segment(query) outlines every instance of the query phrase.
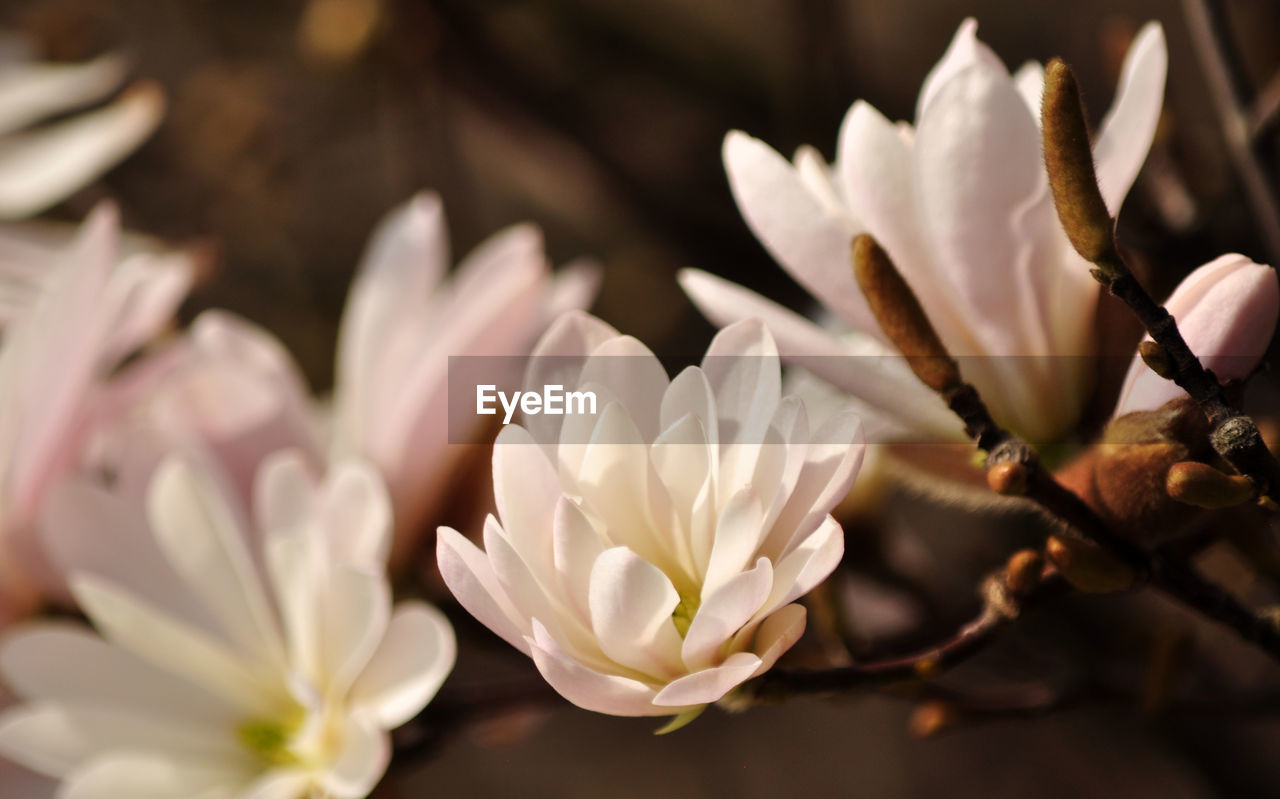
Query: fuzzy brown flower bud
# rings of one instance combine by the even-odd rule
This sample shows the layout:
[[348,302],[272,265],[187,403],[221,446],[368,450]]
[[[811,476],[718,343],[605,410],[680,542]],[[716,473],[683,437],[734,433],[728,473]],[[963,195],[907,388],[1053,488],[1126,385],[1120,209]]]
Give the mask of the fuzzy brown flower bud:
[[1078,86],[1069,67],[1059,59],[1054,59],[1046,66],[1042,111],[1043,148],[1050,186],[1060,221],[1072,245],[1083,258],[1096,265],[1110,278],[1124,272],[1124,267],[1114,255],[1113,222],[1098,187],[1087,124]]
[[1044,564],[1044,560],[1040,553],[1030,549],[1025,549],[1014,553],[1008,560],[1005,570],[1005,582],[1010,592],[1016,596],[1027,596],[1040,582]]
[[887,255],[871,236],[864,234],[853,239],[852,252],[855,277],[879,325],[896,348],[906,357],[911,368],[920,380],[935,391],[943,392],[960,384],[959,368],[940,340],[916,296]]

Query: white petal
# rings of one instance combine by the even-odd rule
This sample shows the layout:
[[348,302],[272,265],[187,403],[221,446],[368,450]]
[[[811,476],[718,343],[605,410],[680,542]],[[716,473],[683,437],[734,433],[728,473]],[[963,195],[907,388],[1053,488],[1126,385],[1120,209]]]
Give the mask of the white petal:
[[656,707],[651,703],[655,693],[653,688],[636,680],[612,674],[604,674],[587,667],[567,655],[540,622],[533,620],[533,635],[527,646],[540,673],[555,690],[572,703],[586,710],[620,716],[648,716],[669,714],[669,709]]
[[71,577],[71,589],[79,605],[108,640],[158,666],[192,681],[223,698],[246,713],[253,713],[275,698],[265,693],[241,657],[235,655],[219,642],[137,601],[119,589],[85,575]]
[[67,623],[50,623],[16,631],[7,637],[0,653],[0,669],[8,686],[28,701],[57,701],[115,707],[157,716],[171,715],[210,726],[231,724],[231,709],[217,697],[177,675],[157,667],[128,651],[112,645],[80,626]]
[[607,341],[596,348],[586,362],[579,378],[580,384],[597,383],[609,389],[627,411],[646,442],[652,442],[659,432],[659,414],[663,395],[669,383],[666,371],[647,347],[631,336],[621,336]]
[[1147,155],[1154,137],[1162,108],[1167,68],[1167,53],[1163,29],[1158,22],[1148,22],[1135,38],[1126,57],[1119,81],[1116,98],[1101,124],[1093,150],[1101,193],[1111,214],[1117,214]]
[[976,38],[978,22],[972,18],[966,18],[960,25],[942,58],[931,70],[925,78],[918,98],[915,117],[918,126],[928,108],[942,89],[961,72],[975,65],[994,66],[1002,65],[999,59],[989,47]]
[[337,799],[362,799],[370,793],[386,770],[391,758],[391,746],[389,736],[378,725],[374,717],[357,713],[345,717],[339,735],[342,742],[336,761],[324,771],[320,787],[324,793]]
[[757,616],[757,621],[769,616],[777,610],[806,594],[829,576],[839,563],[844,553],[844,531],[832,517],[828,516],[812,535],[774,565],[774,579],[770,596]]
[[326,665],[327,685],[337,691],[344,691],[356,680],[370,660],[387,629],[391,614],[391,591],[384,574],[343,566],[335,569],[330,576],[321,619],[322,662]]
[[591,520],[578,505],[563,495],[558,501],[555,513],[553,550],[555,566],[565,598],[565,604],[576,612],[584,624],[590,624],[589,596],[590,577],[595,561],[608,545]]
[[26,133],[10,137],[0,144],[0,217],[15,218],[40,212],[96,178],[142,143],[158,126],[165,109],[164,95],[156,84],[135,85],[106,107]]
[[230,797],[235,773],[226,769],[212,768],[202,763],[176,761],[168,757],[146,754],[115,752],[96,759],[69,776],[59,794],[59,799],[118,799],[126,796],[132,799],[172,799],[179,796],[195,799],[220,799]]
[[442,613],[423,602],[407,601],[397,605],[380,644],[351,690],[350,696],[354,703],[374,713],[380,726],[390,729],[400,726],[419,712],[435,695],[454,665],[456,658],[456,644],[452,628]]
[[757,494],[751,486],[747,486],[732,496],[720,514],[706,574],[703,580],[700,600],[705,602],[723,585],[744,570],[754,559],[764,533],[763,527],[764,513]]
[[385,570],[391,547],[393,526],[391,501],[381,475],[367,463],[360,461],[345,461],[334,465],[325,486],[324,502],[318,513],[327,531],[327,539],[335,561],[379,572]]
[[120,55],[109,54],[90,61],[76,64],[38,63],[15,65],[0,65],[0,134],[9,134],[48,117],[103,98],[122,82],[127,70],[127,64]]
[[679,707],[705,704],[716,701],[753,675],[761,664],[760,658],[752,652],[738,652],[726,658],[723,664],[684,676],[668,684],[653,699],[654,704],[663,707]]
[[625,667],[657,677],[669,677],[682,671],[679,655],[681,640],[671,617],[680,601],[678,593],[664,573],[625,547],[617,547],[606,551],[597,558],[591,571],[589,601],[592,626],[601,648],[608,657]]
[[711,594],[699,607],[686,633],[682,649],[682,657],[686,667],[692,671],[716,665],[721,647],[733,637],[760,609],[770,593],[773,581],[773,570],[768,559],[760,558],[753,569],[736,575]]
[[176,458],[162,464],[154,478],[147,498],[148,516],[154,533],[167,559],[220,622],[229,637],[247,652],[265,658],[282,658],[281,639],[262,582],[249,550],[244,527],[226,496],[210,474],[200,474],[194,465]]
[[755,638],[752,648],[760,657],[761,663],[754,676],[758,676],[771,668],[778,659],[798,641],[805,629],[807,615],[805,606],[794,602],[776,611],[761,623],[755,632]]
[[543,580],[554,573],[552,547],[555,508],[562,492],[556,471],[528,431],[518,425],[507,425],[501,430],[493,447],[492,469],[495,503],[504,529],[512,532],[511,542],[529,567]]

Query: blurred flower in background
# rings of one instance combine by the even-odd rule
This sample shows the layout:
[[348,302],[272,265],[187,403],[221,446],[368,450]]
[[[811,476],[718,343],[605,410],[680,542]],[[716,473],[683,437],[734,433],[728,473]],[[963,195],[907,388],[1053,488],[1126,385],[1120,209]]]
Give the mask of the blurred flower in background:
[[[454,665],[453,631],[438,610],[416,600],[393,604],[385,567],[392,534],[390,503],[376,471],[354,462],[337,463],[324,481],[316,481],[306,463],[287,451],[269,458],[258,475],[256,513],[251,523],[213,471],[178,457],[166,461],[156,470],[144,509],[87,483],[66,484],[50,525],[73,592],[101,637],[68,623],[35,624],[11,635],[0,651],[0,672],[24,702],[0,715],[0,752],[29,768],[62,781],[62,795],[88,797],[259,796],[298,799],[320,795],[343,799],[368,796],[390,762],[389,729],[402,725],[429,701]],[[113,546],[83,545],[83,529],[91,527]]]
[[450,527],[439,530],[438,559],[445,582],[468,611],[533,660],[550,685],[579,707],[620,716],[676,715],[687,719],[749,679],[763,673],[801,636],[806,608],[794,602],[828,576],[843,555],[843,530],[828,513],[847,492],[861,462],[861,423],[850,411],[837,414],[821,427],[811,430],[803,402],[783,396],[774,340],[758,321],[731,324],[712,341],[701,368],[689,367],[672,381],[645,345],[584,314],[570,314],[551,328],[535,350],[526,387],[562,384],[568,389],[594,392],[597,412],[530,417],[528,428],[508,424],[494,443],[493,470],[498,516],[485,520],[484,551]]
[[[684,271],[680,282],[698,307],[717,325],[753,316],[765,319],[778,338],[780,353],[851,395],[882,441],[907,436],[930,441],[963,440],[961,429],[938,398],[912,378],[883,337],[853,279],[849,244],[856,233],[869,232],[885,248],[914,290],[951,354],[961,357],[966,378],[981,390],[996,419],[1038,444],[1051,443],[1072,429],[1089,394],[1097,285],[1061,232],[1050,196],[1040,146],[1039,108],[1044,68],[1029,62],[1012,75],[976,34],[977,23],[968,19],[925,81],[917,102],[915,126],[891,122],[862,100],[852,105],[841,128],[835,165],[828,166],[814,148],[802,147],[791,164],[762,142],[736,131],[724,141],[724,160],[735,199],[748,224],[781,265],[852,331],[835,334],[749,291],[699,271]],[[1117,213],[1150,147],[1161,109],[1167,59],[1162,28],[1152,22],[1135,38],[1126,60],[1114,103],[1099,129],[1094,149],[1104,198],[1113,214]]]
[[5,331],[0,348],[0,447],[6,454],[0,467],[0,591],[14,610],[30,603],[38,592],[59,585],[46,561],[37,537],[39,513],[51,487],[78,468],[83,449],[97,427],[107,424],[145,389],[142,382],[116,379],[116,368],[164,329],[186,293],[193,275],[190,261],[183,255],[134,254],[121,259],[117,213],[111,205],[102,205],[85,221],[74,241],[46,260],[7,262],[0,272],[6,285]]
[[[31,58],[22,43],[9,36],[0,46],[0,219],[22,218],[45,210],[96,178],[135,149],[157,128],[165,112],[165,97],[158,85],[140,80],[103,107],[69,116],[68,112],[104,100],[121,86],[129,69],[125,58],[109,54],[81,64],[42,63]],[[66,116],[55,121],[37,126],[46,119]]]

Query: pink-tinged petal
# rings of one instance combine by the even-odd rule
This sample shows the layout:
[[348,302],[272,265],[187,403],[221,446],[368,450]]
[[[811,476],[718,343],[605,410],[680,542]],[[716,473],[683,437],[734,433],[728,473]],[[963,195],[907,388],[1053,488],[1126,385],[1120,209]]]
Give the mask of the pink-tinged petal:
[[[924,224],[933,222],[931,217],[921,217],[921,200],[917,199],[916,171],[911,147],[904,142],[891,122],[866,102],[858,101],[850,109],[841,125],[837,162],[845,196],[853,214],[888,253],[916,294],[941,336],[952,348],[967,351],[975,349],[975,343],[968,338],[969,323],[956,303],[952,276],[940,272],[933,258]],[[877,333],[876,329],[860,330],[865,333]]]
[[752,652],[738,652],[726,658],[723,664],[684,676],[666,685],[653,699],[654,705],[666,708],[700,705],[715,702],[753,675],[761,664],[760,658]]
[[770,593],[773,581],[773,570],[769,559],[760,558],[753,569],[736,575],[711,594],[698,608],[686,633],[682,647],[682,658],[687,669],[694,671],[716,665],[722,648],[760,609]]
[[852,276],[850,254],[851,240],[863,229],[852,219],[831,214],[806,186],[792,165],[764,143],[735,130],[725,138],[723,157],[733,194],[744,219],[771,254],[796,280],[825,305],[858,329],[877,332],[877,326]]
[[[942,316],[944,321],[958,317],[969,329],[979,331],[978,341],[946,341],[954,354],[1028,355],[1048,353],[1047,333],[1042,318],[1042,291],[1048,270],[1037,259],[1036,247],[1049,229],[1048,206],[1042,214],[1033,209],[1049,201],[1038,126],[1002,64],[978,64],[955,74],[938,92],[918,125],[915,145],[917,193],[921,218],[926,219],[935,263],[934,284],[945,274],[947,283],[940,291],[954,291],[958,316]],[[926,282],[923,273],[912,285]]]
[[444,615],[426,603],[409,600],[397,605],[384,636],[366,667],[352,688],[350,696],[354,703],[371,711],[383,728],[392,729],[406,722],[415,715],[433,698],[456,662],[456,643],[453,631]]
[[977,39],[978,22],[972,18],[966,18],[960,25],[942,59],[933,67],[924,80],[918,99],[915,116],[917,127],[942,89],[960,73],[976,65],[988,67],[1002,67],[1000,60],[989,47]]
[[1126,57],[1119,81],[1116,98],[1102,122],[1093,148],[1100,191],[1111,215],[1117,214],[1147,155],[1154,137],[1162,109],[1168,58],[1163,28],[1156,22],[1148,22],[1135,38]]
[[0,146],[0,218],[14,218],[32,215],[49,207],[96,178],[139,146],[160,124],[166,105],[163,91],[154,83],[138,83],[126,90],[120,98],[104,107],[28,132],[9,137]]
[[[1196,270],[1181,283],[1166,304],[1193,353],[1221,379],[1241,379],[1247,377],[1257,365],[1269,344],[1275,329],[1280,301],[1280,289],[1274,268],[1254,263],[1244,256],[1232,254],[1222,256]],[[1184,394],[1181,388],[1150,371],[1140,357],[1134,356],[1114,414],[1118,416],[1138,410],[1152,410]]]
[[682,671],[680,656],[681,639],[671,617],[681,600],[668,576],[624,546],[604,551],[595,561],[590,577],[589,604],[592,627],[601,648],[609,658],[625,667],[661,679],[668,678]]
[[529,654],[529,647],[525,639],[528,634],[528,618],[516,610],[500,584],[484,552],[452,528],[440,527],[437,533],[437,560],[443,580],[460,604],[473,616],[492,631],[525,654]]
[[374,232],[348,295],[343,313],[337,348],[336,379],[336,424],[339,430],[357,440],[364,438],[360,428],[374,413],[379,387],[373,375],[396,326],[428,312],[433,293],[448,267],[449,245],[442,204],[435,193],[423,192],[388,214]]
[[702,362],[702,368],[715,395],[719,422],[720,468],[719,498],[725,500],[748,482],[781,396],[781,374],[776,345],[769,331],[760,320],[746,320],[722,329],[712,341]]
[[760,657],[761,663],[753,677],[763,674],[775,664],[777,660],[799,640],[805,629],[807,614],[805,606],[798,603],[793,603],[778,610],[765,619],[756,630],[752,648]]
[[795,489],[774,522],[770,533],[761,547],[761,552],[776,560],[790,552],[803,537],[811,533],[830,510],[846,497],[858,473],[865,451],[861,420],[854,414],[845,410],[834,415],[813,433]]
[[48,63],[27,63],[5,66],[0,73],[0,135],[8,134],[49,117],[103,98],[120,85],[126,76],[128,65],[120,55],[108,54],[90,61],[76,64]]
[[712,447],[712,465],[718,462],[717,456],[719,440],[719,413],[714,392],[705,372],[696,367],[686,367],[670,384],[662,399],[659,425],[665,432],[688,416],[698,419],[704,440]]
[[113,309],[108,338],[101,355],[104,361],[112,365],[133,352],[159,333],[172,318],[191,286],[195,272],[191,258],[183,254],[169,254],[164,256],[135,255],[117,265],[102,302],[105,307]]
[[705,499],[710,497],[715,487],[714,469],[716,460],[713,448],[707,441],[701,420],[694,414],[689,413],[662,432],[650,450],[650,459],[655,471],[671,498],[673,508],[684,533],[676,537],[677,553],[690,574],[701,573],[706,569],[705,556],[700,564],[693,550],[706,550],[713,534],[711,514]]
[[654,706],[652,702],[655,692],[653,688],[637,680],[611,674],[604,674],[587,667],[572,658],[564,651],[541,623],[535,619],[533,623],[533,636],[526,646],[541,674],[554,689],[574,705],[590,711],[622,716],[648,716],[668,714],[671,710]]

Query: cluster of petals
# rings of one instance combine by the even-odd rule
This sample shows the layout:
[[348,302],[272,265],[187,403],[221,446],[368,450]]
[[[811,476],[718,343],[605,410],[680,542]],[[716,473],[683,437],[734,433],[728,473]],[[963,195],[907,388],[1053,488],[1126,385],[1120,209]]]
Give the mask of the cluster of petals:
[[315,479],[303,459],[285,451],[268,458],[255,482],[255,512],[250,520],[212,467],[175,455],[158,466],[143,508],[86,480],[63,482],[46,520],[51,548],[70,576],[71,591],[98,633],[71,622],[37,622],[11,633],[0,650],[0,673],[22,702],[0,715],[0,753],[33,771],[61,781],[59,796],[77,799],[136,797],[299,799],[316,796],[350,799],[369,795],[391,757],[388,731],[409,719],[432,697],[453,665],[455,646],[451,628],[438,611],[415,600],[393,606],[385,568],[392,532],[390,503],[376,470],[356,462],[338,463],[324,480]]
[[[67,113],[106,98],[119,88],[129,69],[124,58],[113,54],[75,65],[34,61],[24,43],[11,37],[0,42],[0,219],[22,218],[43,211],[91,181],[138,147],[158,126],[164,114],[165,97],[157,85],[139,81],[104,106],[68,117]],[[42,120],[66,116],[57,121],[37,126]]]
[[503,428],[494,447],[493,470],[497,514],[483,524],[483,550],[452,528],[440,527],[436,551],[443,578],[465,609],[531,659],[552,687],[579,707],[616,715],[686,715],[720,699],[748,679],[763,673],[798,639],[805,625],[806,609],[795,601],[828,576],[843,554],[843,530],[828,513],[848,492],[862,458],[861,424],[853,412],[839,412],[817,429],[811,428],[803,401],[781,395],[780,366],[773,338],[758,320],[734,324],[717,334],[700,367],[690,366],[673,379],[644,345],[588,315],[576,313],[558,319],[536,348],[525,389],[555,384],[596,396],[595,412],[534,416]]
[[[723,156],[735,199],[749,226],[778,262],[849,331],[834,333],[741,287],[702,272],[686,270],[680,281],[694,302],[717,325],[753,316],[767,320],[784,356],[857,399],[874,439],[961,440],[962,430],[940,400],[915,380],[877,327],[852,275],[849,246],[854,234],[869,233],[885,248],[917,295],[948,349],[960,358],[966,378],[978,387],[998,421],[1037,443],[1054,441],[1072,428],[1088,396],[1098,287],[1060,229],[1049,191],[1041,151],[1039,112],[1044,72],[1040,63],[1028,63],[1011,75],[997,56],[976,37],[976,22],[967,20],[923,84],[913,125],[892,123],[863,100],[853,104],[840,130],[835,165],[828,165],[814,149],[802,146],[791,163],[762,142],[738,131],[727,135]],[[1100,124],[1093,149],[1103,197],[1113,216],[1119,209],[1149,150],[1161,109],[1167,62],[1163,30],[1152,22],[1138,33],[1125,60],[1114,104]]]
[[296,448],[315,466],[356,456],[377,466],[388,486],[395,510],[396,533],[391,562],[402,562],[444,495],[464,441],[483,432],[475,429],[450,432],[447,415],[449,358],[524,354],[555,314],[589,304],[594,295],[598,270],[588,265],[570,266],[553,275],[537,228],[524,224],[499,232],[475,249],[449,277],[449,246],[442,205],[435,193],[422,193],[389,213],[374,233],[354,279],[340,326],[332,400],[322,405],[312,402],[302,374],[283,345],[270,333],[226,311],[207,311],[195,320],[187,334],[145,368],[166,375],[131,412],[114,431],[101,435],[94,461],[116,474],[144,476],[131,484],[142,485],[157,459],[174,446],[205,448],[226,467],[238,492],[247,498],[257,464],[272,451],[284,447]]
[[[0,443],[6,456],[0,464],[0,606],[21,607],[20,595],[29,598],[54,580],[37,539],[38,517],[49,490],[79,466],[82,453],[93,431],[131,402],[142,389],[140,384],[116,376],[117,367],[167,325],[191,282],[192,264],[182,255],[137,253],[122,257],[117,212],[105,204],[91,213],[72,242],[58,250],[29,246],[17,247],[32,257],[5,260],[0,268],[4,329],[0,352]],[[7,255],[16,249],[14,242],[2,242],[0,252]]]

